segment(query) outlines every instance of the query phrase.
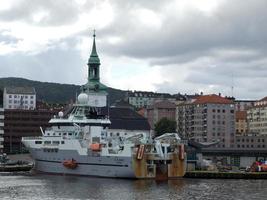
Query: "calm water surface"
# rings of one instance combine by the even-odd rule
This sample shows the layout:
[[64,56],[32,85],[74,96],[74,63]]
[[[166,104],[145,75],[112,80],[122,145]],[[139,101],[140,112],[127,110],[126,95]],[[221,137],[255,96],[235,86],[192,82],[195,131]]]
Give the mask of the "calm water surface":
[[181,199],[185,200],[190,199],[218,199],[235,199],[239,200],[250,199],[260,199],[262,200],[267,199],[267,180],[238,180],[192,179],[183,179],[158,182],[151,180],[136,180],[112,179],[85,177],[64,176],[44,175],[16,174],[0,174],[0,200],[13,199],[20,199],[24,200],[29,199],[54,199],[52,200],[65,199],[129,199]]

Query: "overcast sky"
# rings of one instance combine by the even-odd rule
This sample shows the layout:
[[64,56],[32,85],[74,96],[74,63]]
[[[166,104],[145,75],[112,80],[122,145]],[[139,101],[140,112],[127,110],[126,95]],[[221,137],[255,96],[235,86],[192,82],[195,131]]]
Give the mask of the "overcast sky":
[[173,93],[198,93],[202,91],[206,94],[211,93],[221,93],[228,96],[233,95],[240,99],[257,99],[267,96],[267,0],[165,0],[155,0],[151,1],[143,0],[52,0],[0,0],[0,77],[21,77],[33,80],[52,82],[78,84],[85,84],[87,77],[87,68],[86,64],[91,51],[93,29],[96,29],[97,41],[97,49],[101,62],[101,79],[104,84],[119,89],[144,90]]

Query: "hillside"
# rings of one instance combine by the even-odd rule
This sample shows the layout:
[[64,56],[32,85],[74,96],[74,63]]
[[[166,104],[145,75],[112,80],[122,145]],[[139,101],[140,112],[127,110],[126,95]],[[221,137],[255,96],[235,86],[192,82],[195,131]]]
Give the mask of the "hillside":
[[[75,100],[75,96],[80,93],[80,87],[79,85],[69,84],[64,84],[54,83],[35,81],[22,78],[19,78],[12,77],[8,78],[0,78],[0,90],[3,90],[4,87],[9,86],[26,86],[35,87],[37,95],[37,100],[43,100],[49,103],[63,103],[70,102],[70,100]],[[126,92],[121,90],[110,88],[108,88],[109,98],[110,104],[111,104],[117,100],[124,98],[125,93]],[[1,98],[2,93],[0,96],[0,105],[2,102],[3,98]]]

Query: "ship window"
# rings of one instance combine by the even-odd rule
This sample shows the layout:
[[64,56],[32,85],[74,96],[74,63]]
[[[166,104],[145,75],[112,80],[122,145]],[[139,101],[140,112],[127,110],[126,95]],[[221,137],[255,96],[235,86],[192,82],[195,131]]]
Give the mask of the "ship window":
[[68,133],[69,136],[73,135],[71,134],[73,133]]
[[51,144],[51,141],[44,141],[44,144]]
[[119,134],[121,133],[117,133],[117,136],[121,135]]
[[67,133],[63,133],[64,136],[68,134]]
[[61,142],[57,141],[54,141],[51,143],[56,144],[57,144],[57,145]]
[[110,135],[111,136],[114,134],[111,132]]
[[35,141],[35,144],[42,144],[42,141]]
[[59,136],[61,136],[61,133],[59,133]]
[[62,141],[61,140],[61,144],[64,144],[66,142]]

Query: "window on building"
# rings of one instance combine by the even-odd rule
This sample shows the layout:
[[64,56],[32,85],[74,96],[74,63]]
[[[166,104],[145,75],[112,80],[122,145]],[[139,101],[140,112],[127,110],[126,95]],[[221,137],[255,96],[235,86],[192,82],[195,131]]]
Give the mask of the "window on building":
[[33,97],[35,96],[30,96],[31,99],[35,98]]
[[25,99],[28,99],[28,96],[26,94]]

